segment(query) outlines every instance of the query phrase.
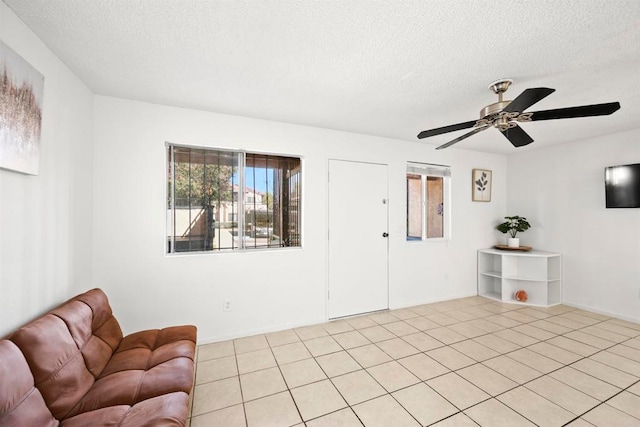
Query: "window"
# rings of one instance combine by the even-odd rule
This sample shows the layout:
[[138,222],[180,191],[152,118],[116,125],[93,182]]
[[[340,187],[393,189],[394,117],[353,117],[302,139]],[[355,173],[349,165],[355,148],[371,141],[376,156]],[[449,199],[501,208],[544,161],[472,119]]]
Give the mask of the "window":
[[167,144],[168,163],[167,208],[167,253],[235,250],[300,246],[301,217],[300,212],[301,180],[301,158],[178,146]]
[[406,183],[407,201],[407,240],[415,240],[448,239],[450,224],[450,170],[448,166],[414,163],[410,163],[407,167]]

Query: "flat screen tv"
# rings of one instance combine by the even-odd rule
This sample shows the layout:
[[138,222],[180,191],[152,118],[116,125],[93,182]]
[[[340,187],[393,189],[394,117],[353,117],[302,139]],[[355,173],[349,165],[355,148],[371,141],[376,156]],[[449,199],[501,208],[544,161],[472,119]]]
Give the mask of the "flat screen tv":
[[605,186],[606,208],[640,208],[640,163],[625,165],[605,167]]

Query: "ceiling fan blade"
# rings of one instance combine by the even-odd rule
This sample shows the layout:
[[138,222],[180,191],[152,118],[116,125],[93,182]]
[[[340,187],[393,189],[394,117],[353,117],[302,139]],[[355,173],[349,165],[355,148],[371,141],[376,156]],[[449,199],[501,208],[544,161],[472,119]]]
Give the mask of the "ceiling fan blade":
[[519,147],[524,146],[530,144],[533,140],[520,126],[516,125],[516,126],[505,130],[500,132],[511,142],[514,147]]
[[451,132],[459,130],[471,128],[475,125],[476,121],[465,122],[433,129],[420,132],[417,137],[420,139]]
[[461,136],[442,145],[435,148],[438,150],[446,148],[471,136],[492,126],[488,125],[487,126],[479,127]]
[[503,109],[503,111],[508,112],[522,112],[526,109],[548,96],[555,91],[555,89],[540,87],[542,88],[530,88],[525,90]]
[[559,119],[583,117],[609,115],[620,109],[620,102],[609,103],[581,106],[564,108],[534,112],[532,114],[531,120],[534,121]]

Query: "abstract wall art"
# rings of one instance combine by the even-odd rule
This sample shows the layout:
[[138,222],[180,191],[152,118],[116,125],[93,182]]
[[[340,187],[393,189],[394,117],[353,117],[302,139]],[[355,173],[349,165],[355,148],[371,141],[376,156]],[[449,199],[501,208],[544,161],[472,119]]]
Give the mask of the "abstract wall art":
[[11,170],[27,174],[37,175],[39,170],[40,147],[44,77],[20,56],[0,40],[0,168]]

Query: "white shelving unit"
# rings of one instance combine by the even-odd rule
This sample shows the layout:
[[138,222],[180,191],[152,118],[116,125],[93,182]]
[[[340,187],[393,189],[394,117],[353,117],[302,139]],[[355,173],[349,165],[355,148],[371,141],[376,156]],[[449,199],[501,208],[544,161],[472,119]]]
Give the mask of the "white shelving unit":
[[[561,254],[541,251],[508,251],[493,249],[483,249],[478,251],[478,295],[504,302],[540,306],[550,306],[560,304],[562,299],[562,277]],[[528,295],[528,301],[523,303],[516,301],[514,295],[517,290],[525,290]]]

